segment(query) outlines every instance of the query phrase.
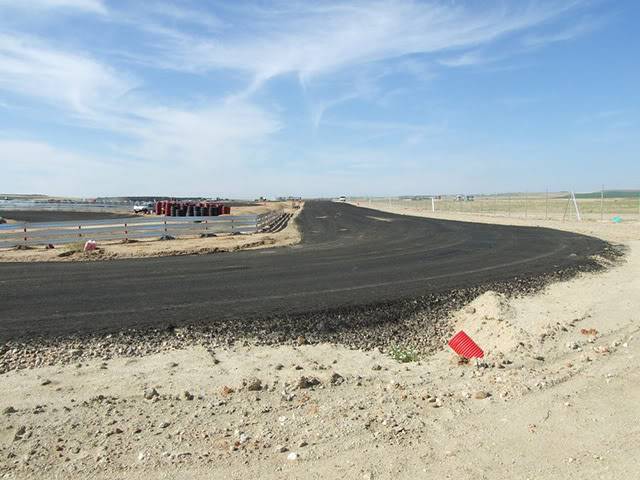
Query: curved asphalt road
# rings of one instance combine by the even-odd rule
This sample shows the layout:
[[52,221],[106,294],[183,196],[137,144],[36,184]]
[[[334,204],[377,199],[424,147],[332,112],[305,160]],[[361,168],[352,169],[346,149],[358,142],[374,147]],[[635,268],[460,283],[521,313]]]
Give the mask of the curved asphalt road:
[[498,226],[401,216],[332,202],[308,202],[298,218],[304,241],[298,246],[222,254],[113,261],[107,262],[0,264],[0,341],[28,336],[115,331],[122,328],[196,324],[225,320],[317,311],[339,307],[371,304],[525,275],[544,273],[575,265],[605,247],[605,243],[591,237],[540,228]]

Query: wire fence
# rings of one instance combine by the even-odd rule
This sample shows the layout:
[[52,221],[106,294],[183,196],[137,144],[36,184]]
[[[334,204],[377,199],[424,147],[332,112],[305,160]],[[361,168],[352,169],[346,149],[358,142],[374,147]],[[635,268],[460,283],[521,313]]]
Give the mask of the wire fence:
[[434,213],[458,213],[473,216],[477,215],[564,221],[600,221],[617,222],[635,220],[640,220],[640,193],[634,191],[620,194],[603,192],[593,194],[574,194],[570,192],[550,193],[510,193],[475,195],[437,195],[426,197],[355,197],[347,199],[353,203],[374,208],[388,208],[400,210],[415,210]]

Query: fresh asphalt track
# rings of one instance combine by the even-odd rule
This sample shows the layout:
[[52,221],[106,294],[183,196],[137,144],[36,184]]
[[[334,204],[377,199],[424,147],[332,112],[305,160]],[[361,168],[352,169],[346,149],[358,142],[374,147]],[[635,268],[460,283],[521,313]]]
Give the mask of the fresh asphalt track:
[[518,277],[547,273],[585,261],[587,256],[603,250],[605,243],[593,238],[549,229],[468,223],[396,215],[339,203],[309,201],[297,219],[304,238],[297,246],[219,254],[95,262],[0,264],[0,341],[35,336],[52,336],[116,331],[120,329],[213,323],[217,321],[314,312],[344,307],[369,305]]
[[86,212],[46,210],[0,210],[0,217],[13,220],[20,222],[49,222],[72,221],[95,220],[118,218],[131,218],[130,214],[123,213],[101,212]]

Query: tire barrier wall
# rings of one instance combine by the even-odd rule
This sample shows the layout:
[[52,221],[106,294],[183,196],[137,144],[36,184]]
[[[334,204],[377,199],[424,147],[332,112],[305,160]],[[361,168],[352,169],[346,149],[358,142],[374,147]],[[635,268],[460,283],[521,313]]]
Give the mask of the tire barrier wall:
[[154,212],[158,215],[162,215],[174,217],[191,217],[229,215],[231,212],[231,207],[218,202],[182,202],[167,200],[165,201],[159,201],[155,203]]

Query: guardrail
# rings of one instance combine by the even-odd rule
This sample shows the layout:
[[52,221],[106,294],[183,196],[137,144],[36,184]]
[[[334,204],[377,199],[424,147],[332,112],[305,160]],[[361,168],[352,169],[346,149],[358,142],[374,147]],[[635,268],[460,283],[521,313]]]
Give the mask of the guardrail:
[[263,231],[270,225],[279,219],[285,214],[283,210],[274,210],[257,216],[256,225],[256,231]]
[[284,211],[274,211],[258,215],[228,215],[215,217],[139,217],[115,219],[37,223],[13,223],[0,225],[0,248],[14,247],[20,245],[30,246],[51,244],[60,245],[86,241],[90,239],[98,241],[131,240],[140,240],[156,238],[172,238],[204,236],[220,234],[247,234],[262,231],[269,225],[283,215]]

